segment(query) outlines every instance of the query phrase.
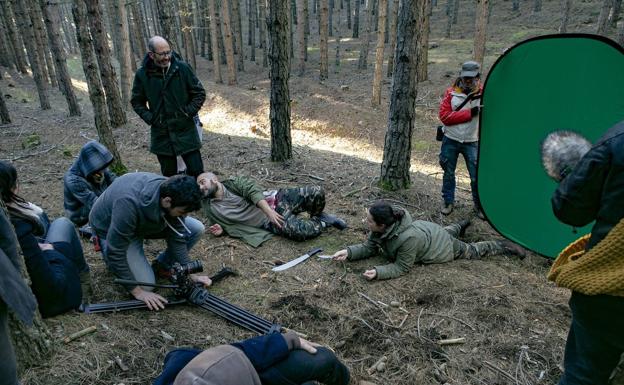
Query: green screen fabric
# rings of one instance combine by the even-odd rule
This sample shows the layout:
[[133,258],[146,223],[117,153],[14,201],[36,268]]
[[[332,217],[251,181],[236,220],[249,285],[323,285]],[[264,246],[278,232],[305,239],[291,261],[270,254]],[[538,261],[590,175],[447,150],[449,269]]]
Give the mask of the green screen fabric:
[[484,107],[480,118],[480,136],[478,170],[478,185],[479,197],[488,221],[504,236],[544,256],[554,258],[568,244],[582,235],[590,232],[592,224],[576,230],[558,221],[552,212],[550,199],[558,184],[547,176],[541,164],[540,145],[549,132],[562,129],[578,132],[593,143],[611,126],[624,119],[624,51],[615,43],[599,36],[574,34],[543,36],[522,42],[505,52],[493,66],[485,83],[482,102]]

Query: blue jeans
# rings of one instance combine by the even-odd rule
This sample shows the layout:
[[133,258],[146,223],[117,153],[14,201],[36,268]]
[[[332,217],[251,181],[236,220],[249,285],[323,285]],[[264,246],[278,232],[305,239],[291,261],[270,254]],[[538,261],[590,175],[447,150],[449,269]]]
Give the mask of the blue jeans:
[[0,385],[18,385],[17,371],[17,367],[15,355],[9,335],[8,320],[8,309],[5,303],[0,298]]
[[[323,384],[330,385],[348,385],[350,377],[349,370],[336,357],[330,350],[324,347],[317,347],[317,354],[311,354],[303,350],[298,349],[290,352],[287,358],[272,366],[271,376],[263,376],[263,373],[259,373],[262,383],[268,385],[304,384],[303,385],[313,384],[317,381]],[[275,370],[281,378],[277,378]]]
[[621,326],[624,318],[624,298],[606,295],[589,296],[577,292],[573,292],[569,302],[572,313],[572,322],[566,343],[564,363],[564,373],[560,380],[559,385],[606,385],[610,375],[618,363],[621,355],[624,351],[624,331]]
[[71,261],[79,272],[86,272],[90,270],[85,260],[81,242],[73,223],[67,217],[60,217],[53,221],[46,232],[45,241],[52,244],[56,242],[64,242],[69,244],[71,248],[71,253],[67,253],[69,254],[64,256]]
[[[136,281],[150,283],[155,283],[155,277],[154,272],[145,255],[143,246],[144,238],[134,238],[130,243],[126,253],[127,263]],[[183,220],[190,233],[188,234],[183,234],[186,240],[187,250],[190,250],[197,242],[205,231],[205,228],[201,221],[191,217],[185,217]],[[177,261],[174,257],[170,256],[169,249],[159,255],[157,259],[164,267],[168,267]],[[100,237],[100,243],[105,260],[107,259],[107,243],[104,237]],[[154,288],[148,287],[142,287],[142,289],[151,291]],[[167,233],[168,236],[178,236],[176,235],[170,235]]]
[[476,207],[480,209],[477,190],[477,164],[478,142],[472,142],[462,143],[444,136],[439,157],[439,163],[443,170],[442,196],[445,204],[450,204],[455,202],[455,191],[456,183],[455,172],[459,154],[463,155],[470,177],[470,182],[473,200]]

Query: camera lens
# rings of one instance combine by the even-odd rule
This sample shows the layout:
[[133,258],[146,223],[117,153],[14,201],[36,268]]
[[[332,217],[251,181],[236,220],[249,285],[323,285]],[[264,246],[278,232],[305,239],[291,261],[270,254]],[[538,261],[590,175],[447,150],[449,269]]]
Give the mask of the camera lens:
[[203,271],[203,266],[201,261],[200,260],[196,260],[186,264],[181,267],[182,271],[186,274],[191,274],[201,272]]

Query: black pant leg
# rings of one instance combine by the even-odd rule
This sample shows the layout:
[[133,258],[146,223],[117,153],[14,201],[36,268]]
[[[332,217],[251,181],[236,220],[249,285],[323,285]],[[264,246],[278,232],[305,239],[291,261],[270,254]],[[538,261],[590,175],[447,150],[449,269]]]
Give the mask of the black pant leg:
[[197,150],[181,155],[187,167],[186,174],[195,177],[199,175],[204,172],[203,160],[202,159],[201,154],[199,150]]
[[[158,154],[157,157],[161,168],[161,172],[163,176],[169,177],[175,175],[177,172],[177,161],[175,156],[162,155]],[[188,163],[187,166],[188,168]]]

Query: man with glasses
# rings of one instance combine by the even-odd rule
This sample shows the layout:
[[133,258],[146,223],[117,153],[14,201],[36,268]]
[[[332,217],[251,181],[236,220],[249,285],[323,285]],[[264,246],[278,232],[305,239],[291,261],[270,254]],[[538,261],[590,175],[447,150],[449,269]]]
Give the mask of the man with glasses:
[[164,176],[170,176],[177,173],[177,156],[181,156],[187,168],[186,174],[196,177],[203,172],[203,164],[200,151],[201,143],[194,118],[202,106],[206,97],[204,88],[189,65],[182,60],[178,54],[172,51],[167,41],[159,36],[153,36],[148,43],[149,51],[144,59],[142,67],[137,70],[133,85],[131,103],[135,111],[151,128],[151,138],[150,151],[156,155],[161,167],[161,171]]
[[[201,208],[201,193],[194,177],[178,175],[168,178],[152,173],[137,172],[126,174],[116,179],[97,200],[90,213],[89,221],[100,240],[104,260],[107,266],[118,278],[150,283],[155,283],[155,272],[160,276],[176,262],[183,264],[190,262],[188,253],[204,232],[204,225],[198,220],[186,215]],[[128,289],[135,298],[144,301],[151,310],[163,309],[167,300],[159,295],[151,292],[151,287],[129,285]],[[152,269],[146,258],[143,245],[145,239],[166,239],[167,249],[157,257]],[[212,283],[207,276],[191,275],[192,279],[207,286]]]

